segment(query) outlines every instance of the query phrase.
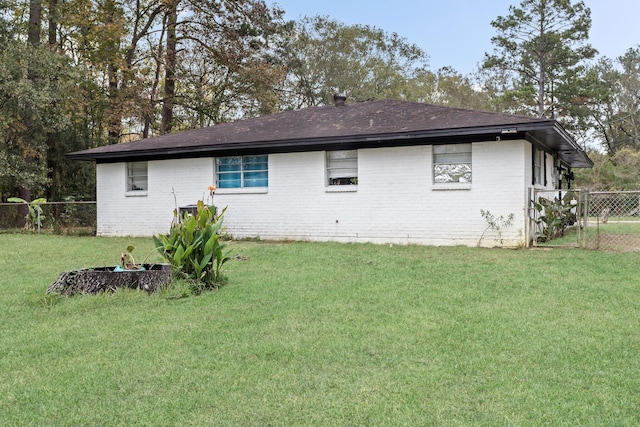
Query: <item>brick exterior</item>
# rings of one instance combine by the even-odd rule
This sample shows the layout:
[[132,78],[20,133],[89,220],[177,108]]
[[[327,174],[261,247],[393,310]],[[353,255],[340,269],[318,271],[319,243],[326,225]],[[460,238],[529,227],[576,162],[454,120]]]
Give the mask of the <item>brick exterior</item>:
[[[476,142],[472,144],[472,184],[457,185],[432,184],[432,146],[423,146],[362,149],[358,151],[358,188],[348,186],[326,187],[325,152],[321,151],[269,155],[269,188],[247,192],[240,190],[218,190],[213,201],[219,207],[228,207],[225,222],[227,232],[235,238],[285,239],[296,240],[475,246],[488,225],[479,212],[482,208],[496,216],[515,214],[513,225],[502,232],[505,246],[514,246],[526,241],[527,192],[531,182],[531,144],[523,140]],[[187,205],[208,197],[207,186],[214,183],[214,158],[148,161],[148,191],[141,195],[126,194],[126,163],[101,163],[97,164],[98,236],[149,235],[168,232],[174,207]],[[498,245],[497,235],[488,230],[482,241],[483,246]],[[547,154],[548,188],[553,188],[551,182],[552,158]]]

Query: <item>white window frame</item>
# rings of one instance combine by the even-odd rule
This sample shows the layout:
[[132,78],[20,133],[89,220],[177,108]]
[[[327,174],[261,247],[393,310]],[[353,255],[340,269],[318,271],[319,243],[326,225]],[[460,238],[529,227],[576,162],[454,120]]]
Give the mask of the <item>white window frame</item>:
[[533,152],[532,169],[533,178],[532,181],[533,185],[540,186],[547,186],[546,167],[546,152],[534,146],[532,148]]
[[126,193],[145,194],[148,190],[148,161],[139,161],[137,162],[126,162]]
[[358,149],[344,150],[326,151],[325,157],[326,183],[328,187],[355,187],[358,183]]
[[445,144],[432,146],[432,178],[435,186],[469,186],[472,182],[472,173],[473,169],[472,154],[472,143],[460,143],[458,144]]

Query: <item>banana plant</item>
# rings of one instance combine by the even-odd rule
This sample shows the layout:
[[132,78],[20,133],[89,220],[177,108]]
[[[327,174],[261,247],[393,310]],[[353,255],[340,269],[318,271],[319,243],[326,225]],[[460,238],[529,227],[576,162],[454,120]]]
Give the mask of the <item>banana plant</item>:
[[553,200],[541,197],[537,200],[531,201],[534,208],[538,213],[536,221],[541,230],[541,234],[537,237],[539,241],[549,241],[553,239],[564,235],[566,229],[576,223],[576,208],[575,193],[569,190],[562,198],[554,198]]
[[46,198],[39,198],[29,202],[21,198],[16,197],[12,197],[7,199],[8,202],[15,203],[21,203],[27,205],[28,209],[28,213],[25,216],[25,229],[32,229],[36,226],[39,230],[41,226],[41,223],[44,218],[42,207],[39,205],[46,203]]

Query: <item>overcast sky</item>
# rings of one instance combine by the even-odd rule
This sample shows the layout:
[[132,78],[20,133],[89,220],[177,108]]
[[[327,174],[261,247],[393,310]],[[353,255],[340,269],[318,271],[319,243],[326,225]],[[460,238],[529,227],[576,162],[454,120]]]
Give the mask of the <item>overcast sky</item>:
[[[434,71],[444,66],[450,66],[464,74],[472,73],[486,52],[492,52],[491,37],[496,35],[490,22],[500,15],[507,16],[509,5],[520,4],[518,0],[312,0],[265,0],[269,4],[277,4],[286,12],[285,19],[293,20],[304,16],[327,15],[346,24],[361,24],[375,26],[390,33],[395,32],[428,52],[430,68]],[[584,0],[592,13],[592,27],[589,41],[601,54],[613,58],[622,55],[627,49],[640,44],[640,0]]]

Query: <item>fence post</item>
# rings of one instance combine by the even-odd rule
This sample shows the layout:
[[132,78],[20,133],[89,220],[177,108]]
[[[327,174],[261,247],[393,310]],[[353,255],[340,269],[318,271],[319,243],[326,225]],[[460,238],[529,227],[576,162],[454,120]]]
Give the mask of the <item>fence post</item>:
[[532,242],[532,231],[531,233],[532,227],[531,209],[532,191],[532,187],[528,187],[527,192],[527,197],[525,209],[526,220],[525,225],[525,233],[526,243],[525,247],[529,248],[533,245]]
[[587,240],[589,217],[589,189],[583,189],[581,193],[583,199],[581,216],[581,220],[583,224],[584,229],[582,232],[580,245],[583,249],[587,249]]

